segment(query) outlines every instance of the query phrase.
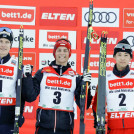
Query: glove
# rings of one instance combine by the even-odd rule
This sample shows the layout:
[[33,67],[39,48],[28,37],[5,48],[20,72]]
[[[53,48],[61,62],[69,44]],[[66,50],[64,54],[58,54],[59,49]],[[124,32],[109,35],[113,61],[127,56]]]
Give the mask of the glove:
[[32,74],[32,72],[33,66],[29,64],[25,65],[24,65],[23,69],[23,73],[24,77],[27,77]]
[[25,120],[24,116],[22,115],[20,115],[19,117],[18,124],[20,128],[23,124]]
[[83,81],[85,82],[89,82],[90,85],[91,81],[91,73],[87,72],[89,73],[85,73],[83,77]]

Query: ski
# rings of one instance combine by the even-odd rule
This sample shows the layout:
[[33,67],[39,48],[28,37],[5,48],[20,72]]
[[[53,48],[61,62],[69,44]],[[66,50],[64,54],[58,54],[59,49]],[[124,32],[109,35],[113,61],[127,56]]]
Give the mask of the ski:
[[[92,27],[93,13],[93,0],[90,0],[89,5],[89,13],[88,22],[87,33],[86,42],[85,55],[84,64],[83,73],[83,77],[88,71],[89,73],[89,55],[91,47],[90,48],[90,43],[92,38],[98,39],[98,35],[94,32]],[[88,82],[86,82],[82,81],[81,91],[80,98],[80,129],[79,134],[85,134],[85,114],[87,101],[88,87]]]
[[98,83],[97,98],[97,108],[96,117],[97,119],[96,134],[105,134],[105,100],[106,84],[106,52],[107,36],[107,32],[105,32],[103,31],[101,36],[100,47],[99,65],[99,70]]
[[18,67],[17,82],[16,97],[16,101],[15,112],[15,116],[14,129],[14,133],[12,134],[19,134],[19,127],[18,122],[20,114],[21,106],[21,93],[22,79],[22,75],[23,61],[23,35],[24,33],[23,26],[20,26],[19,35],[19,44],[18,59]]

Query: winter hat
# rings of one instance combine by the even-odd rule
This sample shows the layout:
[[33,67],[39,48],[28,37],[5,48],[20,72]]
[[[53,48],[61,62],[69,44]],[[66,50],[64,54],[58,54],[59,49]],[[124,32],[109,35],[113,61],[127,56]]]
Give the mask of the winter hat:
[[55,44],[54,47],[53,51],[53,55],[55,58],[55,53],[58,47],[66,47],[68,49],[69,53],[69,58],[71,55],[71,42],[69,40],[62,38],[60,39],[58,39]]
[[13,33],[11,29],[7,27],[0,27],[0,38],[5,38],[9,40],[12,46],[13,40]]
[[118,42],[118,43],[114,48],[114,52],[113,56],[115,56],[117,52],[125,52],[129,53],[131,58],[132,58],[132,51],[131,46],[127,40],[125,39],[122,40]]

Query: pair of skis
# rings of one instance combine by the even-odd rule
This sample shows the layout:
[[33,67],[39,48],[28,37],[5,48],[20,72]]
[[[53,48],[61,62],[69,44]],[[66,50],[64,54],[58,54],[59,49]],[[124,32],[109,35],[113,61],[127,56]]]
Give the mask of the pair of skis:
[[23,26],[20,26],[19,37],[19,44],[18,59],[18,67],[17,82],[16,96],[16,100],[15,113],[15,119],[14,126],[14,130],[13,134],[19,134],[19,125],[18,123],[20,114],[21,106],[21,94],[22,80],[22,75],[23,61],[23,39],[24,41],[23,37],[24,33]]
[[[99,71],[98,88],[98,95],[97,112],[97,117],[98,125],[96,130],[96,134],[105,134],[105,100],[106,78],[106,48],[107,38],[107,34],[106,32],[102,32],[100,44],[100,50],[99,67]],[[94,32],[92,27],[93,15],[93,0],[90,0],[89,11],[88,25],[87,32],[86,44],[85,53],[84,65],[83,72],[83,77],[88,71],[89,73],[89,68],[90,68],[89,64],[90,62],[89,55],[91,47],[90,46],[92,38],[98,39],[98,35]],[[86,111],[87,103],[88,86],[88,82],[86,82],[82,81],[81,91],[80,100],[80,129],[79,134],[85,134],[85,115]],[[104,91],[104,92],[102,91],[103,89]],[[102,104],[103,102],[103,106]]]

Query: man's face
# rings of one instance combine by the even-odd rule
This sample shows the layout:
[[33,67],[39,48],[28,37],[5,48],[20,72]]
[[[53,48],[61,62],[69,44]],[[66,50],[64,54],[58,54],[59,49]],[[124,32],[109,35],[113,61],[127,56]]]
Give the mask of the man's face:
[[69,58],[69,52],[67,48],[65,47],[58,47],[56,50],[55,56],[56,60],[56,64],[66,66]]
[[0,56],[1,58],[5,56],[9,53],[11,46],[11,44],[9,40],[5,38],[0,38]]
[[131,60],[130,54],[126,52],[117,52],[115,56],[114,57],[115,61],[116,60],[117,69],[120,71],[124,70]]

